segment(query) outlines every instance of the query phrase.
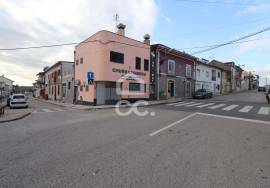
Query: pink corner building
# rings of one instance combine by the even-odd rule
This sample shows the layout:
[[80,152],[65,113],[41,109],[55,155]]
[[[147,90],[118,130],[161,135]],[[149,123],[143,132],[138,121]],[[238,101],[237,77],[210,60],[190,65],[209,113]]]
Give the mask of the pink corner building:
[[96,33],[76,46],[74,54],[75,66],[75,99],[77,103],[82,104],[98,105],[109,104],[114,104],[118,101],[123,99],[130,100],[149,99],[150,59],[150,36],[146,34],[143,42],[132,39],[125,36],[125,25],[119,24],[117,27],[117,32],[115,33],[109,31],[103,30]]

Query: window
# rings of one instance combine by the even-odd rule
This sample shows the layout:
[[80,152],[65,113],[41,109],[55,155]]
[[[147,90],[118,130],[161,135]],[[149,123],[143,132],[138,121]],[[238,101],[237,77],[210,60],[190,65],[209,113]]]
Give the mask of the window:
[[140,70],[141,68],[141,58],[137,57],[136,56],[136,60],[135,69]]
[[76,65],[79,65],[79,60],[76,60]]
[[120,53],[112,51],[110,53],[110,62],[118,63],[123,64],[124,64],[124,54],[122,53]]
[[186,64],[186,77],[191,77],[191,65]]
[[173,60],[168,60],[168,74],[170,74],[174,75],[175,73],[175,61]]
[[209,78],[209,71],[206,71],[206,77]]
[[88,93],[89,90],[89,85],[86,85],[86,88],[85,88]]
[[200,76],[200,69],[197,69],[197,76]]
[[68,90],[72,89],[71,88],[71,82],[68,82]]
[[212,81],[216,81],[216,70],[212,70]]
[[58,85],[57,89],[58,89],[57,93],[59,97],[60,93],[60,86]]
[[221,74],[222,73],[218,72],[218,78],[221,78]]
[[140,91],[141,87],[140,89],[141,84],[139,83],[129,83],[129,91]]
[[145,59],[144,62],[144,71],[148,71],[149,69],[149,60]]
[[83,91],[83,86],[80,86],[80,91]]
[[83,64],[83,58],[80,58],[80,64]]

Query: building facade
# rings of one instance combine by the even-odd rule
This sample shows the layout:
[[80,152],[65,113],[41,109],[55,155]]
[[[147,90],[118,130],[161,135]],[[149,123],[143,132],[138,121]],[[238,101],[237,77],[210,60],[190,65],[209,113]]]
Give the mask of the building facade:
[[[150,35],[145,35],[143,42],[135,40],[125,36],[125,25],[119,24],[117,27],[117,32],[115,33],[103,30],[96,33],[75,47],[74,57],[75,61],[75,84],[76,102],[82,104],[96,105],[113,104],[122,99],[130,100],[149,99],[149,77],[150,43]],[[124,79],[129,80],[126,84],[122,82]]]
[[214,95],[218,95],[221,94],[221,88],[222,81],[221,83],[222,77],[222,71],[221,69],[211,65],[207,64],[208,62],[198,59],[198,61],[196,63],[196,78],[195,91],[199,89],[205,89],[210,91],[213,92]]
[[162,99],[177,98],[189,98],[193,95],[195,88],[195,75],[194,70],[196,58],[190,55],[168,47],[161,44],[151,45],[151,65],[150,88],[150,94],[152,99],[156,99],[158,100]]
[[7,78],[3,75],[1,75],[0,78],[0,95],[6,97],[8,97],[12,91],[13,89],[13,85],[14,81],[11,81],[13,80]]
[[45,94],[47,99],[52,100],[73,103],[74,99],[74,62],[63,61],[59,61],[45,71]]
[[234,87],[233,84],[234,82],[233,69],[228,65],[216,60],[213,60],[208,64],[214,66],[222,70],[221,79],[221,93],[226,94],[226,93],[230,93],[232,92]]
[[45,98],[45,72],[40,72],[36,75],[37,77],[37,79],[35,83],[33,83],[34,91],[34,97],[39,98]]

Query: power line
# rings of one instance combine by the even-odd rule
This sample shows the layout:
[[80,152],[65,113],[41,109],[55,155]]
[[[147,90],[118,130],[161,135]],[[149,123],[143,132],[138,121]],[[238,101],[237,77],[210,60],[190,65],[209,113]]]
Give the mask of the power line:
[[239,3],[228,1],[216,1],[200,0],[177,0],[175,1],[190,3],[202,3],[206,4],[221,5],[227,5],[242,6],[255,6],[259,4],[245,3]]
[[100,40],[95,40],[91,41],[75,42],[59,44],[48,45],[34,46],[24,47],[8,48],[0,48],[0,51],[8,51],[25,50],[32,49],[49,48],[55,47],[68,46],[76,45],[80,44],[94,42],[98,42],[102,44],[115,43],[117,43],[130,46],[142,48],[149,49],[149,48],[141,46],[135,45],[130,44],[117,41],[112,41],[104,42]]
[[193,55],[205,52],[218,48],[234,43],[240,41],[244,39],[249,38],[256,35],[260,34],[269,30],[270,30],[270,27],[263,29],[254,33],[249,34],[245,36],[241,37],[237,39],[232,40],[227,42],[222,43],[212,47],[210,47],[206,49],[202,50],[192,53],[192,55]]
[[[258,38],[252,39],[250,40],[240,41],[232,43],[233,44],[245,43],[250,42],[257,41],[261,40],[270,39],[270,36],[266,36],[268,37]],[[212,45],[198,46],[186,48],[180,48],[180,50],[184,50],[188,49],[186,50],[196,49],[205,48],[214,47],[218,45],[219,44],[214,44]]]

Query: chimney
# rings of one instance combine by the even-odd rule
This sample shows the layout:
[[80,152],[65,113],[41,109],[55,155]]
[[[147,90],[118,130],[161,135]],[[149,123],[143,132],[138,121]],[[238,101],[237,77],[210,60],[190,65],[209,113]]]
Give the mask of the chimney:
[[148,45],[150,45],[150,35],[149,34],[145,34],[144,37],[144,43]]
[[117,32],[115,32],[119,35],[125,36],[125,31],[126,25],[125,25],[121,23],[117,25]]

